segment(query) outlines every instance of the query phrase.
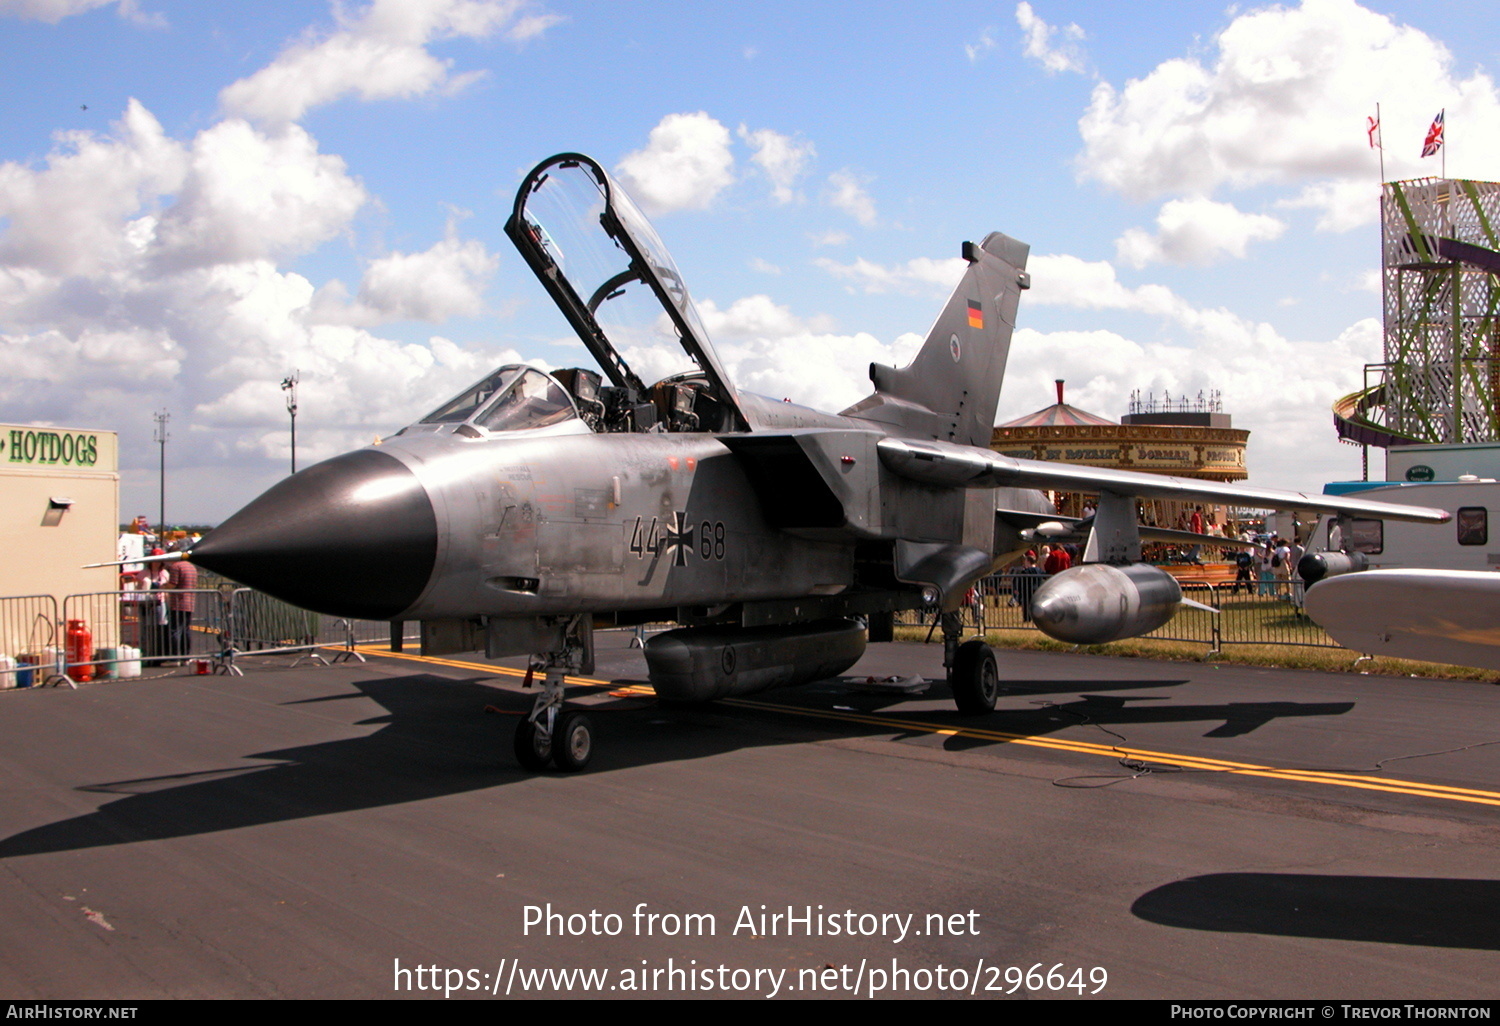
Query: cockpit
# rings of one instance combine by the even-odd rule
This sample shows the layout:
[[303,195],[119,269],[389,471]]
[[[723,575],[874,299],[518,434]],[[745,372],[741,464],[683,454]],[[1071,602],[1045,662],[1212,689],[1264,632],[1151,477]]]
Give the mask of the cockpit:
[[462,424],[489,432],[497,432],[543,428],[580,419],[580,414],[567,392],[552,376],[529,366],[512,364],[500,367],[419,421],[424,425]]

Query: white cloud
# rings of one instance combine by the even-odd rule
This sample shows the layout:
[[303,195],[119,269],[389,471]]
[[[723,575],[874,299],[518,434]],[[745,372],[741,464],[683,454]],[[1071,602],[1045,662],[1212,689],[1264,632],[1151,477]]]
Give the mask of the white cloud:
[[841,264],[829,258],[819,258],[813,263],[836,277],[850,283],[849,288],[871,294],[896,292],[917,295],[947,295],[957,284],[968,265],[961,257],[938,259],[920,257],[899,265],[885,266],[860,258],[849,264]]
[[517,43],[535,37],[562,19],[550,14],[526,13],[531,5],[525,0],[376,0],[354,12],[335,4],[336,30],[320,38],[312,35],[288,46],[269,66],[224,88],[219,101],[228,112],[273,125],[299,120],[310,108],[351,95],[367,100],[415,97],[439,90],[453,91],[471,83],[483,72],[452,75],[452,62],[435,57],[427,48],[434,41],[455,37],[484,38],[506,28],[506,36]]
[[[219,465],[220,483],[194,500],[210,510],[251,496],[267,482],[249,457],[286,454],[285,410],[276,384],[294,367],[302,373],[299,462],[345,450],[402,425],[514,352],[466,351],[439,337],[422,344],[383,338],[347,321],[399,318],[440,318],[482,309],[482,287],[496,263],[480,244],[449,237],[421,253],[396,253],[372,262],[351,315],[336,325],[318,317],[332,306],[305,276],[278,268],[275,259],[303,253],[345,230],[366,195],[339,158],[318,152],[317,141],[296,125],[268,137],[238,119],[219,122],[185,143],[167,138],[150,112],[133,100],[109,135],[62,133],[41,165],[0,164],[0,400],[16,420],[78,424],[80,388],[87,390],[86,422],[120,426],[123,453],[149,452],[150,410],[171,408],[177,465],[189,477],[195,465]],[[122,476],[136,487],[128,456]]]
[[816,152],[812,143],[767,129],[762,129],[751,132],[742,122],[737,133],[754,151],[751,160],[761,168],[772,181],[774,200],[783,205],[797,197],[793,187]]
[[797,403],[828,411],[843,410],[871,392],[864,370],[871,361],[900,366],[908,364],[922,343],[922,336],[907,332],[888,344],[867,333],[836,334],[831,318],[825,316],[799,317],[762,294],[739,298],[722,310],[710,299],[698,301],[699,310],[727,372],[738,388],[777,399],[787,398]]
[[872,361],[901,367],[909,363],[922,343],[922,336],[908,332],[887,343],[867,333],[841,334],[806,331],[727,343],[717,349],[738,388],[777,399],[786,398],[803,405],[830,412],[844,409],[870,394],[872,388],[863,372]]
[[874,202],[864,187],[864,182],[850,170],[843,170],[830,175],[828,179],[829,190],[826,196],[826,202],[850,215],[862,225],[868,227],[874,224],[877,218]]
[[538,37],[548,29],[567,20],[564,16],[549,14],[536,14],[520,17],[505,33],[507,38],[514,42],[523,42]]
[[68,390],[131,387],[149,383],[163,375],[174,375],[179,369],[184,349],[161,329],[133,328],[114,330],[88,327],[71,336],[55,328],[29,335],[0,334],[0,398],[9,404],[21,403],[39,388],[50,387]]
[[152,21],[153,17],[141,15],[134,0],[0,0],[0,16],[10,16],[55,24],[66,18],[117,2],[120,16],[137,20]]
[[500,261],[477,240],[460,241],[450,232],[449,236],[427,250],[416,253],[395,252],[370,262],[364,273],[355,303],[347,303],[342,284],[335,281],[321,289],[314,300],[313,318],[320,323],[370,325],[395,320],[416,320],[438,323],[453,317],[477,316],[484,311],[483,293]]
[[[1017,5],[1015,16],[1024,38],[1024,56],[1038,61],[1049,74],[1065,71],[1085,73],[1085,59],[1080,43],[1086,36],[1077,24],[1071,24],[1059,30],[1036,16],[1030,4],[1024,1]],[[1053,43],[1054,36],[1060,36],[1059,42]],[[971,51],[970,60],[976,56]]]
[[164,266],[178,268],[292,255],[306,252],[343,230],[368,197],[360,182],[347,175],[343,159],[318,152],[317,142],[300,126],[289,126],[276,136],[263,135],[242,120],[225,120],[203,131],[194,141],[188,170],[176,203],[164,212],[155,228],[155,256]]
[[779,275],[783,273],[783,269],[779,266],[768,261],[760,257],[752,257],[748,263],[748,265],[751,269],[761,273]]
[[734,159],[730,149],[731,137],[728,129],[705,112],[666,115],[650,132],[647,146],[625,156],[617,166],[617,174],[649,215],[687,209],[706,209],[733,180]]
[[851,236],[846,232],[831,230],[822,233],[810,234],[808,238],[814,246],[835,246],[847,244],[851,240]]
[[1250,321],[1224,308],[1197,308],[1165,286],[1148,283],[1131,289],[1119,281],[1112,265],[1105,261],[1089,262],[1070,255],[1035,255],[1027,262],[1033,286],[1025,295],[1024,303],[1034,305],[1051,305],[1098,310],[1122,310],[1159,318],[1179,325],[1203,340],[1251,351],[1278,336],[1268,324]]
[[995,49],[998,44],[993,36],[991,28],[986,28],[981,32],[980,39],[974,44],[965,44],[964,48],[966,55],[971,63],[975,63],[989,51]]
[[1285,230],[1286,224],[1270,216],[1243,213],[1230,204],[1199,198],[1170,201],[1163,205],[1156,219],[1158,233],[1152,235],[1140,229],[1129,229],[1116,243],[1120,261],[1139,269],[1154,261],[1188,265],[1207,265],[1228,256],[1244,259],[1249,242],[1276,240]]
[[1078,160],[1079,173],[1137,200],[1165,194],[1210,194],[1219,187],[1244,188],[1267,182],[1303,186],[1296,203],[1323,210],[1319,227],[1338,230],[1377,219],[1377,155],[1368,148],[1364,121],[1382,101],[1387,178],[1434,174],[1438,166],[1418,160],[1420,139],[1434,113],[1446,106],[1450,123],[1467,124],[1469,145],[1451,154],[1449,174],[1489,178],[1500,157],[1500,98],[1490,77],[1477,71],[1462,81],[1454,76],[1452,55],[1437,40],[1347,0],[1306,0],[1297,7],[1271,7],[1237,16],[1214,41],[1218,53],[1211,65],[1192,57],[1170,59],[1119,89],[1100,82],[1079,127],[1086,147]]
[[58,133],[44,169],[37,170],[16,162],[0,163],[0,217],[8,222],[0,239],[0,264],[58,275],[94,273],[128,258],[145,242],[140,229],[133,235],[122,230],[124,220],[151,212],[157,197],[180,189],[189,165],[187,148],[166,137],[157,119],[133,98],[108,138],[80,131]]
[[[1316,226],[1318,230],[1341,232],[1378,220],[1380,193],[1365,176],[1346,179],[1315,182],[1304,187],[1297,196],[1277,201],[1276,206],[1284,209],[1310,208],[1319,211]],[[1432,174],[1436,172],[1430,169],[1425,173]]]
[[797,317],[787,307],[778,305],[766,295],[758,294],[735,300],[729,307],[721,311],[712,300],[705,299],[697,304],[701,318],[711,338],[717,341],[722,339],[779,337],[831,331],[832,320],[824,315],[807,320]]

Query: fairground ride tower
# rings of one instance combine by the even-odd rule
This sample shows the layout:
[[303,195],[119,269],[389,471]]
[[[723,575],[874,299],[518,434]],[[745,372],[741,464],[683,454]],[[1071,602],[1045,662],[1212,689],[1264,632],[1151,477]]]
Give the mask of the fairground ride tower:
[[1365,388],[1335,403],[1335,423],[1341,440],[1390,450],[1411,445],[1462,445],[1500,442],[1500,195],[1500,183],[1432,178],[1385,183],[1382,195],[1382,248],[1384,327],[1384,362],[1365,367]]

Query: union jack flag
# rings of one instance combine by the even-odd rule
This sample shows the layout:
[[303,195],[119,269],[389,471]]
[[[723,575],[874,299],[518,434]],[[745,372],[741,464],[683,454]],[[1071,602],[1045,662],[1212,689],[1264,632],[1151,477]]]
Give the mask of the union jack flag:
[[1442,147],[1444,140],[1444,111],[1440,111],[1434,120],[1427,133],[1421,154],[1423,158],[1436,154]]

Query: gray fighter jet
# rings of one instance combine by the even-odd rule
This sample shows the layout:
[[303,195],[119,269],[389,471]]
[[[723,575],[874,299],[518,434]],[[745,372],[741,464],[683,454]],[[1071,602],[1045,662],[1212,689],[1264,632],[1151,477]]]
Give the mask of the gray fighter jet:
[[894,611],[925,608],[939,612],[948,680],[962,713],[993,710],[1000,682],[994,652],[980,640],[961,644],[960,604],[968,586],[1024,551],[1034,531],[1065,530],[1038,487],[1100,493],[1082,565],[1051,578],[1034,595],[1033,617],[1054,638],[1091,643],[1147,633],[1174,615],[1182,595],[1170,575],[1142,563],[1134,497],[1166,497],[1443,522],[1446,512],[1008,458],[988,449],[1020,294],[1029,286],[1026,245],[997,232],[961,248],[969,267],[908,368],[871,365],[872,395],[835,415],[738,391],[717,356],[676,266],[645,217],[596,161],[565,153],[539,164],[522,183],[506,231],[593,357],[600,370],[503,366],[382,443],[325,461],[285,479],[209,534],[190,554],[202,566],[306,608],[341,616],[422,622],[423,651],[434,655],[483,648],[490,658],[527,654],[545,675],[533,709],[515,734],[516,755],[527,768],[581,769],[592,753],[592,726],[583,714],[564,710],[564,675],[592,671],[592,632],[598,627],[663,622],[680,624],[645,646],[650,680],[663,699],[702,701],[826,678],[852,666],[870,637],[888,637]]

